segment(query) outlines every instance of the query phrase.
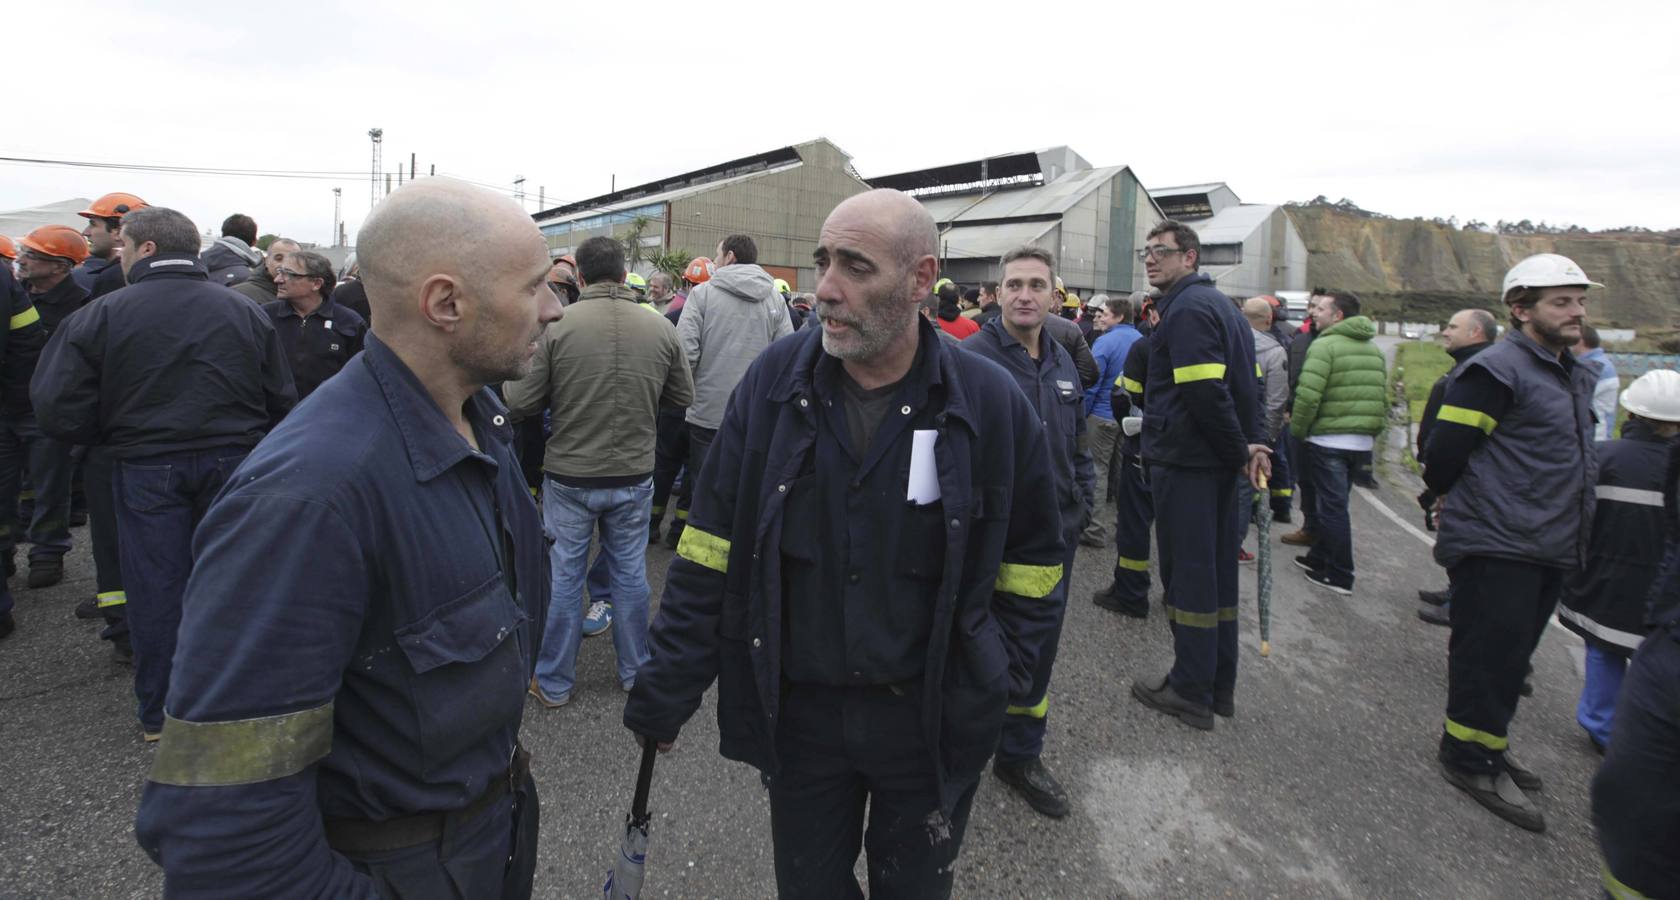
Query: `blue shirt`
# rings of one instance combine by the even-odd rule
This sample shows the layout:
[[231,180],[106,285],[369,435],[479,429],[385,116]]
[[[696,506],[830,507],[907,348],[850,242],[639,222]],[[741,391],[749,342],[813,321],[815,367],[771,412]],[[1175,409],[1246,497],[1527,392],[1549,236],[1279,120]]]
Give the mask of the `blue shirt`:
[[[370,334],[365,349],[278,426],[241,464],[197,530],[158,760],[144,791],[135,830],[142,848],[165,867],[171,897],[225,897],[234,884],[246,896],[373,896],[373,886],[325,842],[322,817],[375,820],[465,807],[509,768],[548,603],[549,572],[538,514],[515,459],[505,409],[489,389],[480,389],[463,407],[480,449],[468,445],[397,354]],[[278,734],[258,771],[203,773],[173,756],[172,743],[199,735],[206,759],[235,759],[237,736],[220,737],[215,724],[266,720],[262,734]]]
[[1100,336],[1091,349],[1099,367],[1099,376],[1096,383],[1085,393],[1085,408],[1087,415],[1094,415],[1114,421],[1110,397],[1112,391],[1123,370],[1126,357],[1132,345],[1143,336],[1132,324],[1122,324],[1114,327]]

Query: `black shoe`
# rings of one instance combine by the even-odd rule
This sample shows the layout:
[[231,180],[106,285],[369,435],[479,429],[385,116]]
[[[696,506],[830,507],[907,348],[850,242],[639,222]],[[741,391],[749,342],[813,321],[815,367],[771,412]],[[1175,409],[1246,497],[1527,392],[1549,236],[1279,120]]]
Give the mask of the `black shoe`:
[[72,510],[69,517],[69,523],[70,527],[81,527],[86,525],[88,521],[88,514],[85,510]]
[[1141,619],[1147,619],[1149,612],[1149,606],[1147,600],[1140,602],[1134,602],[1120,596],[1113,585],[1108,589],[1095,593],[1092,601],[1101,608],[1130,617]]
[[98,597],[89,597],[80,602],[75,608],[74,612],[75,618],[86,620],[103,620],[103,615],[98,605]]
[[1442,606],[1422,606],[1417,611],[1418,618],[1427,623],[1450,628],[1450,615],[1448,609]]
[[1105,536],[1088,532],[1084,532],[1079,536],[1078,543],[1082,546],[1093,548],[1100,548],[1106,546],[1108,542]]
[[63,580],[63,563],[61,558],[44,558],[30,561],[30,570],[27,583],[29,588],[34,589],[46,588],[57,584]]
[[1214,727],[1213,711],[1209,707],[1184,698],[1170,684],[1169,679],[1163,677],[1159,685],[1152,685],[1142,680],[1134,680],[1131,689],[1133,697],[1146,706],[1164,714],[1174,716],[1186,724],[1198,729],[1211,731]]
[[120,664],[133,666],[133,653],[131,643],[125,635],[113,641],[112,652],[114,661]]
[[661,532],[658,524],[654,524],[650,526],[648,540],[648,546],[653,546],[659,544],[661,539]]
[[1534,688],[1532,682],[1526,679],[1525,679],[1522,684],[1519,692],[1521,697],[1531,697],[1534,692]]
[[1292,524],[1292,515],[1290,510],[1286,508],[1272,510],[1273,523],[1288,524]]
[[1065,790],[1038,758],[1021,763],[994,762],[993,771],[995,776],[1009,786],[1036,811],[1051,818],[1060,819],[1066,817],[1070,810],[1069,800]]
[[664,541],[665,546],[669,549],[674,550],[678,547],[683,530],[685,526],[677,525],[673,525],[666,534]]
[[1419,600],[1423,603],[1435,606],[1441,606],[1450,601],[1452,596],[1450,590],[1433,591],[1419,590],[1418,593]]
[[15,631],[15,621],[12,613],[8,612],[0,616],[0,639],[4,639],[10,635]]
[[1508,749],[1501,754],[1501,762],[1503,769],[1524,792],[1541,792],[1543,788],[1543,782],[1540,776],[1516,760]]
[[1446,781],[1464,791],[1479,803],[1501,818],[1527,830],[1542,833],[1546,830],[1542,814],[1525,795],[1508,773],[1502,770],[1495,775],[1466,773],[1442,761],[1441,770]]
[[1293,563],[1301,570],[1307,572],[1317,572],[1322,570],[1322,564],[1311,558],[1310,555],[1301,555],[1293,558]]
[[1304,576],[1309,582],[1343,596],[1351,596],[1353,592],[1351,581],[1344,583],[1331,577],[1327,572],[1317,571],[1307,571]]
[[1234,718],[1234,689],[1229,689],[1214,691],[1213,711],[1216,715],[1226,718]]

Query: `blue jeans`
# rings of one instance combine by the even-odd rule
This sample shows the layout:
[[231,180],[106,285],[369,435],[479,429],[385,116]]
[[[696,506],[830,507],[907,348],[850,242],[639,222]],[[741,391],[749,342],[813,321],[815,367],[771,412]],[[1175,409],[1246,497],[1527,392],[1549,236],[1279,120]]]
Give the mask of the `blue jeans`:
[[1307,555],[1317,567],[1326,572],[1335,583],[1351,586],[1354,576],[1351,529],[1349,514],[1350,476],[1360,452],[1330,448],[1304,441],[1300,443],[1306,458],[1305,477],[1311,479],[1315,543]]
[[71,547],[69,524],[71,477],[73,469],[70,445],[57,441],[42,432],[33,413],[22,416],[0,416],[0,512],[0,557],[11,557],[20,538],[17,532],[16,519],[22,476],[26,470],[33,485],[35,497],[26,539],[34,545],[29,553],[31,560],[61,558]]
[[1577,710],[1577,721],[1600,747],[1609,746],[1616,703],[1628,664],[1627,658],[1589,642],[1586,647],[1585,662],[1585,679]]
[[609,569],[614,613],[613,638],[618,661],[617,674],[622,686],[631,686],[640,667],[649,659],[649,587],[646,575],[646,548],[651,509],[652,478],[634,486],[614,488],[582,488],[563,485],[546,477],[543,492],[544,527],[551,542],[551,598],[547,626],[536,664],[536,681],[547,696],[559,699],[574,687],[576,659],[582,638],[584,588],[591,541],[599,522],[602,538],[602,555]]
[[242,445],[118,460],[112,468],[122,570],[126,581],[128,627],[134,655],[135,683],[139,719],[145,732],[160,733],[185,589],[192,566],[192,538],[213,499],[251,449]]

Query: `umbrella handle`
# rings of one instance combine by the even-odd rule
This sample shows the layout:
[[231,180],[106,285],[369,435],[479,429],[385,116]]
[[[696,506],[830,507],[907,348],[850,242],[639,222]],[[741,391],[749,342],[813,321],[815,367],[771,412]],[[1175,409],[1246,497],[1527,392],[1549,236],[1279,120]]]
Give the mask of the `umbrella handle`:
[[633,818],[638,821],[645,820],[648,816],[647,807],[649,796],[652,774],[657,753],[657,742],[650,738],[645,738],[643,752],[631,812]]

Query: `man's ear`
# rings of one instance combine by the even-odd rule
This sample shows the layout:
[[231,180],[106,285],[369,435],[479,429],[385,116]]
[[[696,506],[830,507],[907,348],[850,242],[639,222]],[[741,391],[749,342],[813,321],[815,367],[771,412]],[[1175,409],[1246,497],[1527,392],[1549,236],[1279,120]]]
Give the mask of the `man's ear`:
[[464,315],[464,297],[460,283],[454,276],[443,274],[430,276],[420,287],[418,301],[423,319],[444,331],[453,332],[460,324]]

